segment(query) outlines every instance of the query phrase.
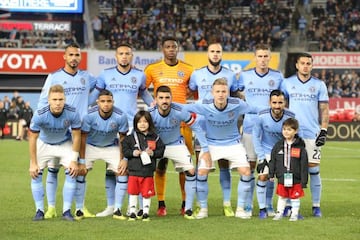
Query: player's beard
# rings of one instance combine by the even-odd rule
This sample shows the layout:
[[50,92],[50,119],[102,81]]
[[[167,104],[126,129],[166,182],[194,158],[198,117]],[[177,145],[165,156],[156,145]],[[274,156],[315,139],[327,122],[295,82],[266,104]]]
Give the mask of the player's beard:
[[220,61],[215,62],[209,59],[209,63],[213,66],[216,67],[220,65],[222,59],[218,60]]
[[120,63],[119,66],[123,68],[127,68],[130,64],[131,63],[123,64]]

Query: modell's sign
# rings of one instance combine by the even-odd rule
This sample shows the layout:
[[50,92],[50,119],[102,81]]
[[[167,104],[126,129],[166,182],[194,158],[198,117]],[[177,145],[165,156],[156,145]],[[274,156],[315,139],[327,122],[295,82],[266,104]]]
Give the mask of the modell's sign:
[[[50,50],[18,50],[6,49],[2,48],[4,49],[0,49],[0,74],[38,74],[36,75],[46,74],[50,73],[64,66],[64,58],[63,60],[64,51]],[[80,65],[80,69],[87,69],[87,53],[82,51],[82,60]]]
[[329,68],[352,69],[356,68],[360,68],[360,53],[339,53],[327,52],[324,52],[320,53],[311,53],[313,57],[313,64],[314,68],[322,68],[324,69]]
[[71,31],[71,22],[65,21],[30,21],[32,22],[26,21],[11,21],[5,20],[7,21],[0,21],[0,30],[5,31],[10,31],[14,29],[20,30],[35,31]]

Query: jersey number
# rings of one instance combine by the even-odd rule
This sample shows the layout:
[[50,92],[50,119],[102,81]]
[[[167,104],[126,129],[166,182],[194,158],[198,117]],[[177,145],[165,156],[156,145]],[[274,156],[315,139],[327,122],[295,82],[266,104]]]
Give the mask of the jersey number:
[[321,150],[319,149],[314,149],[313,157],[311,157],[315,160],[320,160],[321,158]]

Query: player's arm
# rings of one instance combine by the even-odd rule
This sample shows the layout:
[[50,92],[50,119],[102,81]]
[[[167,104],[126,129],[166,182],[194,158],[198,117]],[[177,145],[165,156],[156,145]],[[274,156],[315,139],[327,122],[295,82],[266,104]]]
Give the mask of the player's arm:
[[151,106],[151,105],[154,101],[154,100],[151,94],[150,93],[147,89],[142,89],[144,90],[140,90],[140,96],[143,100],[147,106]]
[[321,130],[318,135],[315,141],[316,146],[322,146],[324,145],[326,141],[327,131],[329,120],[329,104],[326,102],[320,102],[319,105],[320,114],[321,126]]
[[34,132],[30,130],[29,133],[29,146],[30,162],[30,166],[29,171],[30,175],[33,179],[37,178],[40,172],[40,169],[38,165],[37,158],[37,141],[39,134],[39,132]]
[[124,159],[124,155],[122,149],[122,143],[126,136],[126,133],[119,133],[119,146],[120,156],[120,160],[118,170],[119,175],[123,175],[125,174],[127,169],[128,161],[127,159]]
[[78,160],[80,148],[81,140],[81,132],[80,128],[78,129],[72,129],[71,136],[72,134],[72,160],[69,167],[70,175],[70,176],[75,177],[77,176],[78,172]]
[[48,92],[51,85],[52,79],[52,74],[49,74],[46,79],[44,84],[42,88],[38,103],[38,109],[39,109],[47,105],[48,103]]

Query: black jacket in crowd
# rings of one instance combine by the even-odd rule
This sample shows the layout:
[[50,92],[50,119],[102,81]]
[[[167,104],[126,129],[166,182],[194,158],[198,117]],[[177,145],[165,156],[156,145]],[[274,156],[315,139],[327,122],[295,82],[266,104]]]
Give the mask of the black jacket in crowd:
[[156,133],[149,133],[145,136],[142,132],[135,132],[137,134],[139,141],[141,150],[144,151],[148,146],[147,141],[150,140],[156,141],[156,148],[152,151],[155,153],[151,157],[151,164],[143,165],[140,156],[136,157],[133,155],[134,150],[139,150],[134,137],[134,133],[130,135],[126,136],[126,137],[122,142],[122,149],[124,157],[128,159],[128,166],[129,176],[152,177],[156,168],[156,159],[162,158],[165,150],[165,145]]
[[[293,174],[293,184],[301,184],[305,189],[308,182],[308,160],[307,153],[305,149],[305,143],[302,138],[296,136],[295,142],[291,144],[291,153],[290,168],[289,172]],[[271,159],[269,162],[269,178],[274,178],[275,175],[278,180],[278,183],[284,184],[284,175],[287,171],[287,169],[284,165],[284,139],[277,142],[273,148],[271,154]]]

